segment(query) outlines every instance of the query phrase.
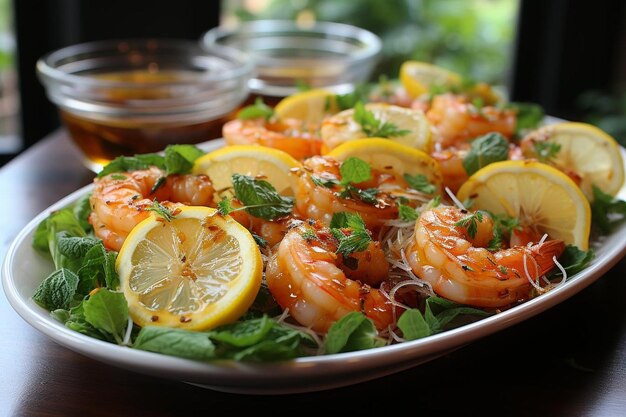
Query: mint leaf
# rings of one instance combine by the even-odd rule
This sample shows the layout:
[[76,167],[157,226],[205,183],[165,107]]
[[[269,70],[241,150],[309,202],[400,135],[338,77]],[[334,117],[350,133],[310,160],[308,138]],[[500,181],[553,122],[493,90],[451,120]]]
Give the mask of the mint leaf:
[[89,232],[92,230],[92,225],[89,223],[88,218],[92,210],[90,204],[90,200],[91,192],[77,201],[72,207],[73,213],[77,220],[79,224],[83,229],[84,231]]
[[68,309],[74,297],[79,280],[78,275],[67,269],[61,268],[48,276],[38,287],[33,296],[33,300],[38,304],[47,310]]
[[516,134],[519,135],[521,131],[528,129],[533,129],[539,126],[544,119],[545,113],[542,107],[533,103],[520,103],[512,102],[505,105],[505,108],[516,110]]
[[471,238],[475,238],[477,231],[478,223],[483,221],[483,215],[481,211],[477,211],[471,214],[470,214],[464,218],[454,223],[455,226],[461,227],[466,229],[468,234]]
[[[110,334],[97,329],[92,325],[86,321],[83,306],[84,301],[69,310],[69,316],[65,322],[65,326],[72,330],[94,338],[115,343],[115,339]],[[53,317],[60,318],[65,318],[66,314],[60,314],[56,312]]]
[[[242,349],[229,350],[227,349],[223,351],[223,357],[229,358],[239,361],[270,361],[291,359],[303,355],[303,347],[307,346],[311,347],[315,345],[312,339],[304,333],[287,327],[274,321],[273,327],[269,331],[264,339],[257,343]],[[225,348],[222,344],[219,348]]]
[[128,305],[123,293],[111,291],[105,288],[101,288],[87,300],[83,301],[83,308],[86,321],[97,329],[111,334],[117,343],[121,345],[128,322]]
[[193,145],[184,144],[168,145],[165,150],[165,175],[178,174],[190,174],[195,160],[205,154],[202,150]]
[[102,242],[99,242],[88,250],[83,258],[81,267],[78,271],[78,275],[80,280],[77,293],[85,295],[95,288],[105,286],[110,289],[116,289],[119,285],[119,278],[115,269],[115,265],[117,253],[106,250]]
[[425,320],[424,317],[420,311],[416,309],[408,309],[400,316],[397,322],[398,328],[402,331],[404,339],[409,340],[414,340],[429,336],[433,333],[430,327]]
[[[557,260],[563,266],[566,271],[568,278],[581,271],[586,268],[595,256],[594,250],[584,251],[573,245],[566,245],[564,251]],[[551,279],[562,276],[560,269],[556,268],[549,274],[549,279]]]
[[217,207],[218,210],[221,215],[225,216],[229,214],[235,210],[232,206],[230,199],[227,197],[219,201]]
[[155,213],[164,219],[169,222],[175,218],[175,216],[173,212],[167,207],[163,205],[159,202],[155,200],[156,201],[153,201],[152,205],[146,208],[145,210],[154,212]]
[[534,142],[534,149],[536,154],[539,161],[545,163],[556,157],[556,156],[561,149],[561,145],[557,143],[548,141],[543,141],[539,142]]
[[104,167],[97,175],[98,178],[117,172],[123,172],[147,169],[153,166],[155,166],[161,169],[166,169],[165,157],[155,153],[150,153],[148,154],[143,154],[132,156],[120,156],[116,158]]
[[237,114],[237,119],[245,120],[252,119],[263,118],[267,120],[271,119],[275,114],[273,109],[264,103],[260,97],[257,97],[254,104],[247,106],[240,110]]
[[372,240],[368,231],[366,230],[364,221],[358,214],[347,212],[334,213],[330,223],[331,232],[339,243],[336,253],[340,253],[346,257],[355,252],[360,252],[366,250]]
[[251,319],[234,323],[229,325],[222,326],[210,332],[211,339],[238,347],[247,347],[258,343],[265,338],[268,333],[274,326],[274,322],[264,315],[261,318]]
[[411,133],[411,131],[399,129],[395,124],[388,122],[383,122],[375,117],[374,113],[366,109],[362,102],[357,102],[354,107],[354,113],[353,118],[359,125],[360,123],[362,131],[369,137],[380,137],[385,138],[403,136]]
[[342,177],[341,184],[343,185],[360,183],[371,179],[371,168],[368,163],[356,157],[349,157],[340,165],[340,172]]
[[147,326],[141,329],[132,347],[136,349],[196,360],[209,360],[215,358],[215,345],[211,342],[208,333],[161,327]]
[[463,161],[464,168],[468,175],[471,175],[480,169],[490,164],[495,162],[507,160],[509,151],[509,144],[506,138],[500,134],[493,132],[477,138],[472,142],[470,150]]
[[403,204],[398,204],[398,206],[399,218],[404,221],[411,222],[417,220],[419,216],[415,209],[413,207]]
[[370,87],[366,85],[358,85],[353,92],[341,95],[336,95],[335,100],[340,110],[345,110],[353,108],[360,102],[364,103],[368,101],[370,92]]
[[242,202],[245,206],[245,210],[253,216],[269,220],[273,220],[288,215],[292,213],[294,203],[293,198],[281,196],[271,184],[264,180],[257,180],[251,177],[239,174],[232,174],[232,181],[236,198]]
[[403,177],[409,186],[411,188],[417,191],[421,192],[425,194],[433,194],[436,190],[436,186],[430,183],[425,175],[420,174],[412,175],[405,173]]
[[377,337],[377,332],[372,321],[362,313],[358,312],[350,312],[332,325],[327,334],[325,341],[324,349],[326,354],[345,352],[368,349],[384,345],[384,341]]
[[592,224],[604,234],[608,234],[609,233],[626,219],[626,202],[615,198],[609,194],[605,193],[599,188],[593,184],[592,188],[594,196],[594,200],[591,204],[592,218]]

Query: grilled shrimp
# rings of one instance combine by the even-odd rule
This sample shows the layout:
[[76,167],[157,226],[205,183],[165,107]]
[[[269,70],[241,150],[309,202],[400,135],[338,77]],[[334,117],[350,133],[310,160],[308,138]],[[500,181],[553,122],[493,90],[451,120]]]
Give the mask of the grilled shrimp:
[[266,121],[263,117],[257,119],[241,120],[237,119],[227,122],[223,127],[222,132],[227,144],[232,145],[261,145],[285,151],[296,159],[303,159],[315,155],[319,155],[321,151],[321,138],[318,132],[319,126],[296,119],[287,119]]
[[433,128],[435,140],[445,148],[490,132],[497,132],[508,138],[514,134],[516,125],[516,113],[512,110],[505,110],[490,106],[485,106],[479,109],[464,96],[449,94],[434,96],[431,106],[426,115]]
[[330,224],[333,214],[346,211],[360,214],[369,229],[377,228],[383,224],[386,220],[398,218],[398,211],[391,192],[396,191],[405,191],[408,187],[402,178],[397,177],[392,173],[385,173],[372,170],[372,177],[369,181],[355,185],[359,190],[378,189],[378,193],[368,202],[353,196],[342,197],[339,183],[342,178],[340,171],[340,163],[332,158],[318,156],[307,159],[303,164],[303,168],[296,173],[298,175],[296,187],[296,209],[302,217],[322,221],[326,226]]
[[534,282],[555,266],[554,257],[558,258],[564,249],[564,243],[559,240],[549,240],[542,243],[514,246],[492,252],[485,248],[493,236],[493,221],[486,213],[480,222],[476,217],[474,232],[470,234],[469,227],[458,226],[459,222],[468,217],[467,211],[456,208],[443,206],[423,212],[416,223],[414,237],[405,250],[408,262],[415,274],[431,284],[435,293],[445,298],[464,304],[480,307],[497,308],[530,298],[530,292]]
[[290,315],[303,326],[307,326],[318,332],[325,333],[334,322],[353,311],[361,311],[372,320],[378,329],[383,329],[393,323],[392,306],[386,297],[378,290],[370,286],[378,284],[388,276],[389,265],[379,243],[371,242],[366,250],[350,256],[358,262],[358,266],[347,265],[343,256],[336,253],[338,244],[328,229],[319,223],[312,222],[312,226],[303,224],[290,230],[280,244],[277,251],[270,260],[266,269],[266,278],[270,292],[283,309],[289,308]]
[[155,167],[146,169],[108,175],[94,180],[94,190],[90,198],[90,203],[92,210],[89,220],[94,229],[94,233],[101,239],[107,248],[118,251],[132,228],[148,216],[147,208],[151,206],[154,200],[161,202],[170,207],[174,207],[174,203],[180,203],[188,205],[213,205],[213,198],[214,190],[211,182],[206,175],[171,175],[166,177],[164,171]]

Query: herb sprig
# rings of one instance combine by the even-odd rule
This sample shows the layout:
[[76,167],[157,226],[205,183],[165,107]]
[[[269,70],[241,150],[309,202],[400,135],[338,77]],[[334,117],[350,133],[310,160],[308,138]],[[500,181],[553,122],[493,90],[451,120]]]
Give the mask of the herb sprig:
[[373,112],[366,109],[362,102],[358,102],[354,107],[354,113],[353,117],[356,122],[360,124],[363,131],[368,137],[380,137],[385,138],[403,136],[412,132],[409,130],[399,129],[398,126],[390,122],[384,122],[376,118]]

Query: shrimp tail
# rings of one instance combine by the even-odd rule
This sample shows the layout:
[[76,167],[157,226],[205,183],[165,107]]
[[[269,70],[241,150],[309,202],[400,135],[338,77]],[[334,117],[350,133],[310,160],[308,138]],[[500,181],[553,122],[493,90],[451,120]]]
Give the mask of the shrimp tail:
[[551,240],[535,245],[531,247],[531,251],[535,253],[535,261],[537,262],[539,271],[539,276],[543,275],[550,271],[555,266],[554,259],[559,257],[565,249],[565,243],[561,240]]

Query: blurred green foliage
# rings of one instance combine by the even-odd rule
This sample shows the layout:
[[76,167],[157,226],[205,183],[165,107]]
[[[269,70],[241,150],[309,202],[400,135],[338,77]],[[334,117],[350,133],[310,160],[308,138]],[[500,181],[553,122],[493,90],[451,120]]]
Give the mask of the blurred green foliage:
[[253,12],[244,6],[255,2],[245,1],[223,1],[227,13],[233,13],[241,20],[264,19],[294,19],[304,11],[311,11],[317,20],[346,23],[367,29],[379,35],[384,43],[383,58],[374,77],[385,73],[393,78],[397,77],[399,67],[404,60],[413,59],[429,62],[458,72],[473,79],[498,84],[504,84],[511,56],[518,4],[517,0],[300,0],[270,0],[261,10]]
[[584,93],[577,99],[577,107],[583,112],[585,121],[598,127],[614,137],[622,146],[626,147],[626,88],[617,89],[622,93],[611,94],[601,91],[592,90]]

